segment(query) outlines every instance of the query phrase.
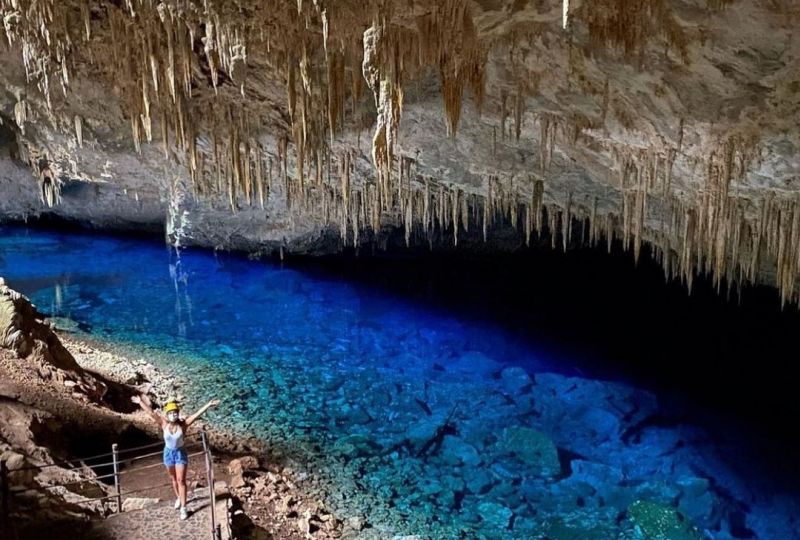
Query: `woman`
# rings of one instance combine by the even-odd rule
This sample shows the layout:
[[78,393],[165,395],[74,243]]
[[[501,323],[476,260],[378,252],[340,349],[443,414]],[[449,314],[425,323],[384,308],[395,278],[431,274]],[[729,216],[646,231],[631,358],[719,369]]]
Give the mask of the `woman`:
[[168,402],[164,408],[164,416],[153,410],[152,404],[146,394],[131,398],[160,426],[165,442],[163,454],[163,461],[171,478],[173,489],[176,495],[175,509],[180,509],[180,520],[188,519],[188,513],[186,507],[187,498],[186,493],[186,468],[188,464],[188,457],[184,445],[184,438],[189,427],[203,414],[210,408],[219,405],[220,400],[213,399],[185,420],[181,420],[179,406],[175,401]]

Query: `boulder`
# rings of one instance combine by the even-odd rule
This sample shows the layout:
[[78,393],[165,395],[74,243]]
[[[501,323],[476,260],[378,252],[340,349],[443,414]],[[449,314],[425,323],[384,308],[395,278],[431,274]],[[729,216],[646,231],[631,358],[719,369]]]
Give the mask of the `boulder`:
[[496,531],[508,529],[513,514],[512,510],[502,505],[490,502],[483,502],[478,505],[478,510],[482,520],[489,528]]
[[39,313],[27,297],[11,289],[0,281],[0,348],[10,349],[19,359],[24,359],[34,367],[40,376],[62,385],[65,380],[73,380],[75,389],[93,401],[99,402],[107,391],[107,385],[84,371],[77,363],[71,354],[63,345],[43,315]]
[[696,523],[705,528],[714,528],[717,524],[720,516],[718,511],[719,507],[717,499],[710,489],[710,483],[708,479],[695,477],[688,477],[677,480],[677,485],[680,489],[679,507],[682,512]]
[[467,489],[475,495],[480,495],[488,491],[491,487],[494,481],[492,475],[486,470],[482,468],[464,469],[464,477]]
[[448,464],[455,465],[463,464],[469,466],[476,466],[481,462],[481,458],[476,448],[459,437],[449,436],[444,439],[442,447],[442,457]]
[[598,515],[590,511],[584,512],[574,512],[567,515],[549,520],[545,525],[545,537],[551,540],[603,540],[616,539],[617,535],[615,529],[606,516]]
[[501,385],[506,392],[513,395],[518,395],[530,391],[533,385],[533,381],[527,371],[520,367],[512,366],[503,369],[500,374]]
[[232,488],[240,488],[246,486],[245,473],[259,468],[259,464],[258,459],[253,456],[245,456],[230,461],[228,465],[228,471],[231,476],[230,484]]
[[628,517],[634,528],[634,540],[703,540],[703,536],[687,517],[675,508],[647,501],[640,500],[633,503],[628,509]]
[[382,450],[382,446],[364,435],[355,434],[339,438],[334,445],[334,450],[350,458],[360,456],[373,455]]
[[367,526],[368,522],[364,516],[354,516],[349,518],[345,522],[345,527],[354,531],[360,531],[364,530]]
[[240,474],[245,471],[254,470],[258,469],[260,467],[258,459],[252,455],[248,455],[230,461],[228,467],[229,474]]
[[554,443],[542,432],[526,427],[509,427],[504,430],[502,437],[497,445],[500,452],[512,454],[525,463],[531,474],[544,477],[553,477],[562,473],[557,449]]
[[487,378],[502,370],[502,365],[493,359],[480,352],[474,351],[467,351],[444,365],[445,371],[452,373],[465,373],[482,376]]

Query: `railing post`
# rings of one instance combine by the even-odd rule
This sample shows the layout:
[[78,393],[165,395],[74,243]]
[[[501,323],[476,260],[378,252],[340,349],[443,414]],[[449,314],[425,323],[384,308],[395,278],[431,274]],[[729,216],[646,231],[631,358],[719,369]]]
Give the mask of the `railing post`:
[[211,536],[212,540],[219,540],[220,536],[216,522],[216,502],[212,459],[205,429],[205,426],[201,432],[201,438],[203,446],[206,465],[206,475],[209,492],[211,519]]
[[117,513],[122,513],[122,500],[120,486],[119,464],[118,457],[118,446],[115,442],[112,446],[112,456],[113,466],[114,482],[117,504]]
[[9,513],[9,500],[10,492],[7,466],[5,460],[0,460],[0,532],[4,532],[3,537],[5,538],[5,532],[10,530]]

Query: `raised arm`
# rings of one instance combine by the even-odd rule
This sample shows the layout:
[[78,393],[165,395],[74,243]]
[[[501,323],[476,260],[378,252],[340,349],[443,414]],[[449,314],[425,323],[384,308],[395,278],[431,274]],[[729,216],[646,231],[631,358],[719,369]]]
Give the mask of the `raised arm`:
[[163,428],[165,420],[161,415],[153,410],[152,404],[147,396],[143,394],[132,397],[131,400],[139,405],[159,426]]
[[185,420],[185,424],[187,427],[191,426],[194,422],[210,408],[215,407],[220,404],[220,399],[212,399],[206,404],[202,407],[196,412],[190,416]]

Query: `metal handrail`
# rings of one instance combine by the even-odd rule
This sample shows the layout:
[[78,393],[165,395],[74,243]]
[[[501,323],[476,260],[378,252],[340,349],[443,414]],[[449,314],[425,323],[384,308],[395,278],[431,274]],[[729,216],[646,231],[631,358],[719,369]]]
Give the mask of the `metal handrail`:
[[[122,512],[122,498],[129,495],[133,494],[171,486],[172,482],[122,492],[120,476],[149,468],[163,466],[160,462],[141,466],[129,467],[124,470],[120,470],[120,462],[132,462],[161,454],[161,452],[155,452],[123,459],[119,459],[119,454],[160,446],[162,442],[132,448],[119,450],[116,444],[112,445],[112,452],[90,457],[61,462],[63,464],[70,464],[75,461],[94,459],[111,455],[114,459],[110,462],[97,465],[84,465],[90,469],[110,465],[114,466],[114,472],[107,474],[58,484],[11,490],[8,478],[9,472],[5,462],[0,459],[0,526],[4,526],[8,523],[10,502],[11,496],[27,492],[47,492],[52,488],[72,486],[113,477],[115,482],[114,493],[99,497],[87,498],[75,504],[81,504],[112,499],[117,499],[116,512]],[[220,540],[220,534],[219,527],[216,523],[216,495],[214,487],[213,460],[210,447],[204,429],[200,434],[200,441],[202,445],[202,450],[186,455],[190,458],[205,455],[206,476],[211,504],[211,540]],[[39,470],[60,464],[54,463],[41,466],[19,468],[14,471]],[[198,446],[198,442],[184,447]]]
[[[78,457],[42,465],[32,465],[15,469],[14,473],[18,471],[37,470],[59,466],[68,465],[72,466],[72,463],[89,461],[95,459],[112,456],[113,452],[105,453],[87,457]],[[144,449],[153,448],[163,445],[163,442],[157,442],[146,445],[118,450],[118,454],[128,453]],[[113,461],[105,463],[85,466],[92,468],[113,465]],[[189,439],[197,437],[197,435],[187,435],[184,439]],[[123,460],[138,459],[145,456],[141,456],[133,458],[126,458]],[[161,452],[157,452],[149,455],[156,455]]]
[[[160,462],[151,464],[127,468],[116,473],[113,472],[103,475],[79,479],[71,482],[40,486],[37,488],[9,489],[9,492],[13,494],[29,491],[36,491],[39,489],[50,489],[60,487],[65,487],[82,484],[82,483],[111,478],[115,476],[120,476],[155,467],[162,467],[163,463]],[[201,451],[186,455],[190,458],[203,455],[206,451]],[[151,457],[162,454],[158,452],[134,458],[138,460],[147,457]],[[14,471],[23,469],[17,469]]]
[[216,521],[216,495],[212,456],[210,450],[205,430],[202,430],[201,435],[205,455],[206,467],[206,475],[209,492],[211,521],[211,536],[212,540],[220,540],[219,530]]

